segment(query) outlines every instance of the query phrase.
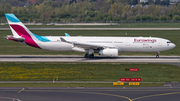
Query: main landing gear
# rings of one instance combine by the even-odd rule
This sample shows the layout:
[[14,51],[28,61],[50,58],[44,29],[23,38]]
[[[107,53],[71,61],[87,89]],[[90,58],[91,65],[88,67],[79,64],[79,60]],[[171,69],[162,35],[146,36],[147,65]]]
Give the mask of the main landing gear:
[[84,56],[86,58],[94,58],[94,54],[93,53],[91,54],[86,53]]
[[89,49],[88,51],[89,52],[85,54],[84,57],[87,58],[94,58],[94,53],[93,55],[94,51],[93,49]]
[[157,52],[156,58],[159,58],[159,52]]

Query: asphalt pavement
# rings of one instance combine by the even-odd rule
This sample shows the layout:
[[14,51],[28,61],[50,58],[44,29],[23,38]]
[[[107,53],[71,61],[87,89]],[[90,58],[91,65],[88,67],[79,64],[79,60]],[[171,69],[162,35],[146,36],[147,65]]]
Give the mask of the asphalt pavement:
[[80,87],[56,87],[52,88],[34,87],[28,87],[22,88],[24,87],[20,88],[0,88],[0,100],[3,101],[135,101],[133,100],[140,101],[179,101],[180,97],[180,88],[159,87],[138,87],[134,88],[116,87],[109,87],[111,88],[105,87],[86,87],[88,88]]
[[108,57],[96,56],[93,58],[92,59],[88,58],[84,58],[84,56],[72,55],[0,55],[0,62],[114,62],[131,63],[162,63],[176,65],[180,66],[180,56],[161,56],[158,58],[157,58],[154,56],[126,56],[112,57]]

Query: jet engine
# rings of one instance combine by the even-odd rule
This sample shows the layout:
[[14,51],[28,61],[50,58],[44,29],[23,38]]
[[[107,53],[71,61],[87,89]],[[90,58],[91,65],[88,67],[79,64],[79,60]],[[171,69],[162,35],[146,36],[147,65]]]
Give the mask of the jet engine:
[[99,51],[99,55],[107,56],[116,57],[118,56],[118,49],[113,49],[105,48],[107,49],[103,49]]

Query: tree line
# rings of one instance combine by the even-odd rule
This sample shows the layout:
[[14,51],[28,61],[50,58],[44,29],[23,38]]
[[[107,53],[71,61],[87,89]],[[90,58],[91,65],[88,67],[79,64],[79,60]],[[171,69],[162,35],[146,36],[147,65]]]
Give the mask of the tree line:
[[[180,21],[180,4],[174,5],[170,5],[167,3],[162,4],[162,5],[151,2],[148,5],[140,4],[138,0],[63,0],[65,1],[59,0],[36,0],[36,3],[31,5],[24,6],[23,4],[28,1],[24,0],[0,0],[0,21],[2,22],[6,22],[4,14],[7,13],[12,13],[16,15],[22,22],[62,22],[60,23],[74,22],[114,22],[132,21],[137,22],[160,22],[158,21],[164,22],[168,21],[172,22],[176,21]],[[132,4],[134,4],[137,6],[132,6]]]

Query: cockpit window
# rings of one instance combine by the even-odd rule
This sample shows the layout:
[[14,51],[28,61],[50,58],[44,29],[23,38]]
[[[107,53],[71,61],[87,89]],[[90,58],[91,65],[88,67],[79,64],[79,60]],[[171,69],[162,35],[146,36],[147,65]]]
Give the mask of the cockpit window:
[[169,40],[167,43],[171,43]]

